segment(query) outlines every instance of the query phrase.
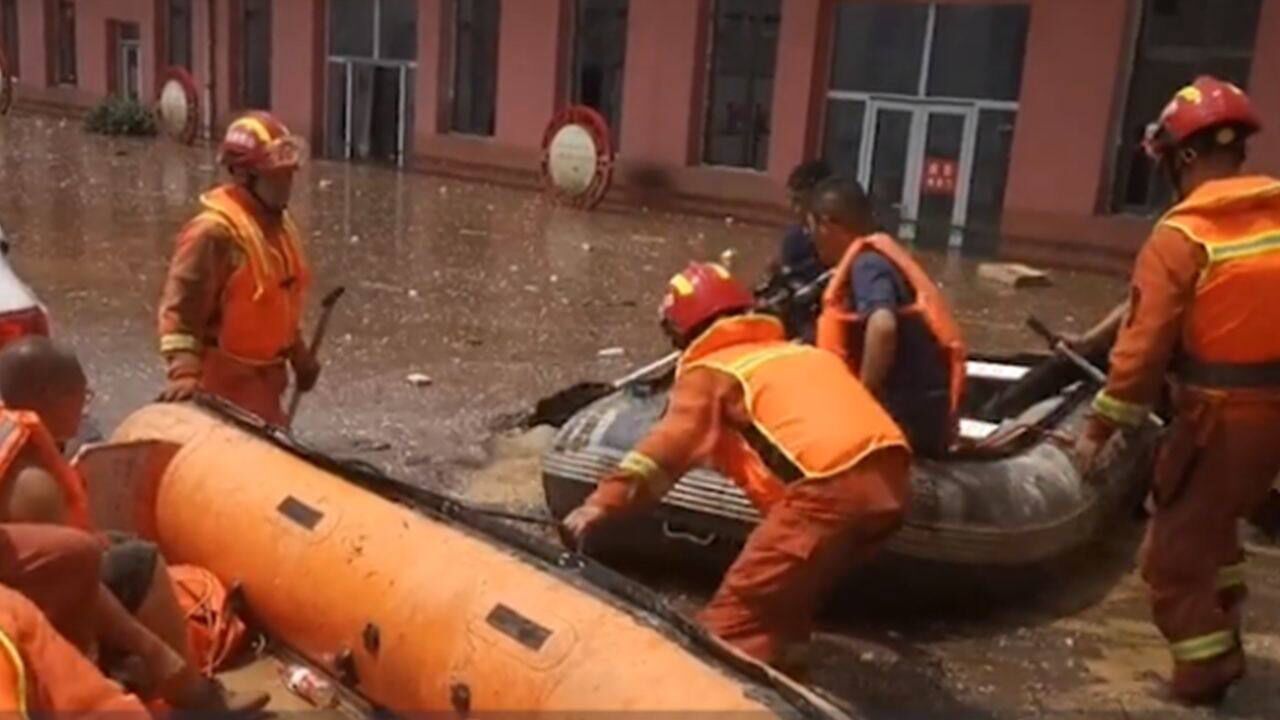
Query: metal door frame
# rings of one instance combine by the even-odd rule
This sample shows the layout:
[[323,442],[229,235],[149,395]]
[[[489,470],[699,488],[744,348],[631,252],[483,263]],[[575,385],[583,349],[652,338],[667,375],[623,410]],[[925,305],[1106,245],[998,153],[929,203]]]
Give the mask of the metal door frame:
[[972,103],[953,103],[933,101],[909,101],[868,96],[861,98],[866,104],[863,120],[862,142],[859,152],[858,181],[866,188],[870,187],[877,138],[878,116],[881,111],[910,113],[911,117],[906,154],[902,196],[899,201],[900,217],[899,237],[904,240],[914,240],[922,190],[922,176],[926,153],[929,119],[936,115],[948,115],[962,118],[963,123],[956,190],[953,201],[952,228],[948,246],[956,248],[962,247],[976,153],[979,105]]
[[331,65],[341,65],[345,72],[344,104],[345,124],[343,141],[344,147],[344,159],[351,160],[353,152],[352,125],[354,82],[353,68],[358,65],[396,69],[398,73],[398,103],[396,164],[403,167],[407,158],[406,150],[408,133],[413,130],[408,125],[407,109],[410,90],[408,80],[409,72],[417,70],[417,63],[412,61],[377,60],[372,58],[330,55],[326,61]]

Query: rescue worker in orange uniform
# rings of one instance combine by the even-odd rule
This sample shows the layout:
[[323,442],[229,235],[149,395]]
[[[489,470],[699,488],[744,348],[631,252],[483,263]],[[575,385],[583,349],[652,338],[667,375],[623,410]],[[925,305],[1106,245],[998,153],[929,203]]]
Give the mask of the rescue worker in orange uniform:
[[917,455],[933,457],[944,455],[957,438],[960,406],[964,388],[966,353],[960,331],[942,293],[906,250],[888,235],[877,230],[870,202],[861,187],[854,180],[832,179],[817,187],[808,221],[820,261],[835,270],[825,291],[818,323],[817,345],[844,358],[866,388],[872,392],[904,431]]
[[310,277],[298,230],[287,210],[294,176],[305,154],[304,143],[271,114],[254,111],[230,124],[219,149],[219,162],[229,170],[232,181],[202,195],[203,210],[180,231],[160,303],[159,318],[160,349],[166,360],[168,385],[160,397],[162,401],[185,401],[200,391],[223,398],[279,426],[286,421],[280,400],[288,385],[287,362],[292,368],[297,389],[304,392],[314,387],[321,369],[300,336],[299,328]]
[[565,532],[577,543],[600,523],[654,506],[679,478],[697,464],[709,463],[739,484],[764,517],[698,619],[710,631],[757,659],[785,667],[795,660],[792,650],[808,639],[814,617],[828,588],[854,565],[869,558],[902,523],[910,495],[909,477],[910,451],[901,431],[838,357],[814,347],[788,343],[780,320],[751,312],[753,296],[720,265],[695,263],[671,280],[662,304],[663,327],[682,352],[665,416],[611,474],[602,479],[594,493],[564,520]]
[[246,695],[230,692],[214,679],[202,677],[189,646],[184,616],[171,587],[167,566],[153,544],[128,537],[95,538],[92,534],[84,483],[58,449],[78,433],[87,396],[87,381],[76,355],[45,337],[31,336],[8,344],[0,353],[0,510],[0,582],[24,595],[42,609],[59,632],[88,655],[100,648],[121,655],[134,655],[142,661],[151,690],[175,708],[237,713],[258,711],[270,698],[264,694]]
[[22,595],[6,587],[0,587],[0,712],[25,720],[33,715],[44,717],[71,717],[107,714],[128,718],[148,718],[149,713],[139,700],[105,677],[94,664],[56,630],[36,605]]
[[1177,202],[1158,222],[1134,267],[1128,313],[1113,351],[1107,385],[1094,401],[1094,413],[1077,443],[1076,452],[1082,471],[1088,474],[1117,431],[1138,428],[1157,399],[1167,376],[1172,384],[1174,417],[1158,457],[1151,493],[1152,515],[1142,549],[1141,571],[1150,588],[1154,620],[1169,643],[1174,663],[1170,691],[1175,698],[1190,704],[1215,703],[1246,670],[1241,638],[1242,603],[1245,596],[1244,557],[1237,536],[1237,520],[1250,514],[1263,501],[1280,469],[1280,332],[1276,332],[1275,308],[1280,302],[1280,179],[1242,174],[1247,138],[1260,129],[1260,121],[1248,97],[1232,84],[1204,76],[1177,93],[1148,132],[1147,148],[1176,190]]

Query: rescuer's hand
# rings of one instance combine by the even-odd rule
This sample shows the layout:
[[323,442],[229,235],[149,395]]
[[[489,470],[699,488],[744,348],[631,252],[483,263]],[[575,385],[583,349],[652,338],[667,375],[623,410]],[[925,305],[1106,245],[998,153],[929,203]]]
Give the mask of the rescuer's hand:
[[1124,443],[1122,433],[1117,433],[1115,427],[1095,416],[1088,419],[1084,428],[1076,440],[1072,453],[1072,460],[1078,472],[1083,480],[1094,485],[1102,484],[1105,480],[1104,474],[1099,472],[1099,468],[1104,467],[1122,451]]
[[584,504],[570,513],[562,522],[562,541],[571,549],[576,550],[581,548],[587,535],[607,517],[607,512],[604,508],[591,504]]
[[186,401],[194,398],[199,389],[199,378],[192,376],[179,376],[168,380],[165,388],[157,398],[159,402],[169,403]]

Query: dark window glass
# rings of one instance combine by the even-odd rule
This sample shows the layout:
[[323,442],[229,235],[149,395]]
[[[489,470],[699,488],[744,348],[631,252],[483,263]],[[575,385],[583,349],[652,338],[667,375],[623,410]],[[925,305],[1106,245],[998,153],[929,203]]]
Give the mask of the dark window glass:
[[936,11],[935,31],[930,64],[928,94],[935,96],[964,97],[1013,101],[1018,99],[1019,94],[1030,10],[1027,5],[938,5]]
[[417,0],[380,0],[379,17],[379,52],[381,58],[392,60],[415,60],[417,56],[418,39],[417,34]]
[[998,247],[1000,239],[999,229],[1007,183],[1007,177],[1015,126],[1016,115],[1013,111],[984,110],[979,113],[976,148],[970,187],[966,232],[964,244],[966,250],[984,254],[992,252]]
[[329,0],[329,36],[330,54],[339,56],[372,57],[374,52],[374,17],[376,0]]
[[456,50],[454,71],[452,129],[457,132],[481,135],[492,135],[494,131],[497,77],[498,33],[500,14],[500,0],[457,0],[456,25]]
[[271,106],[271,23],[270,0],[243,0],[242,33],[242,72],[241,77],[242,107],[266,109]]
[[1212,74],[1246,88],[1251,71],[1261,0],[1144,0],[1142,22],[1125,113],[1119,135],[1112,195],[1112,209],[1154,214],[1168,205],[1172,192],[1141,147],[1146,125],[1154,121],[1176,91],[1202,74]]
[[866,103],[862,101],[846,101],[834,100],[829,103],[825,129],[826,137],[825,158],[837,175],[848,177],[857,177],[861,150]]
[[13,77],[19,76],[19,37],[17,0],[0,0],[0,24],[3,30],[3,34],[0,38],[0,51],[3,55],[9,75]]
[[878,93],[918,94],[928,19],[929,6],[921,4],[842,3],[837,6],[835,44],[831,88],[838,90]]
[[347,81],[348,64],[341,62],[330,62],[328,87],[329,111],[326,127],[327,143],[327,153],[330,158],[346,158],[347,117],[348,113],[347,96]]
[[709,164],[748,167],[762,170],[766,168],[771,124],[772,96],[780,17],[780,0],[717,0],[714,20],[712,67],[703,159]]
[[75,3],[71,0],[58,0],[55,19],[56,25],[56,82],[62,84],[76,84],[77,80],[76,36],[75,27]]
[[138,24],[134,23],[121,23],[116,26],[118,35],[117,39],[118,69],[120,74],[117,83],[117,89],[120,95],[137,100],[140,96],[140,65],[141,61],[140,32]]
[[170,66],[176,66],[192,69],[192,0],[168,0],[168,62]]
[[595,108],[609,122],[616,146],[619,136],[627,36],[628,0],[578,0],[576,4],[575,31],[575,46],[572,83],[573,102]]

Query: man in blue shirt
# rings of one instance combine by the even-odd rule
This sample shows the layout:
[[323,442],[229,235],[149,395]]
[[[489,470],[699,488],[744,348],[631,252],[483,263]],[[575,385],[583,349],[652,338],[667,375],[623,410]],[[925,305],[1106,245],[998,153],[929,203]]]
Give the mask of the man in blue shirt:
[[[888,236],[880,232],[866,194],[857,182],[838,178],[824,182],[815,191],[808,221],[817,253],[824,266],[838,269],[830,282],[843,286],[831,288],[825,298],[818,345],[844,355],[865,386],[873,392],[906,433],[918,455],[938,457],[946,452],[954,434],[952,373],[963,372],[963,364],[952,359],[956,348],[943,345],[947,337],[958,344],[958,334],[941,294],[921,268]],[[926,293],[929,301],[920,303]]]
[[[788,198],[795,222],[786,228],[777,258],[769,267],[763,280],[756,290],[757,295],[769,295],[782,290],[793,292],[818,279],[825,269],[817,255],[806,222],[814,188],[832,175],[831,169],[824,161],[816,160],[801,164],[794,168],[787,181]],[[799,302],[788,302],[778,311],[789,337],[813,344],[815,337],[820,294],[815,294],[810,300]]]

